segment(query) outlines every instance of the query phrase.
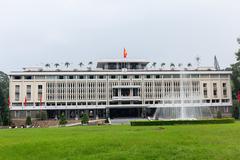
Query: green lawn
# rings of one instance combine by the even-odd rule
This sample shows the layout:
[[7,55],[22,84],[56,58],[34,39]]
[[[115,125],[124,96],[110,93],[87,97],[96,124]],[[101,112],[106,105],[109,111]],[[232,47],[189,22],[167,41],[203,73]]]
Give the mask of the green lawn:
[[233,123],[235,124],[199,125],[188,125],[166,126],[131,127],[126,125],[122,126],[84,126],[68,128],[52,128],[14,129],[10,129],[0,130],[0,160],[10,160],[56,160],[63,159],[67,160],[88,159],[107,159],[111,160],[132,159],[136,160],[143,159],[151,160],[154,159],[164,159],[168,160],[175,159],[179,160],[192,159],[200,160],[199,159],[221,160],[240,159],[240,122]]

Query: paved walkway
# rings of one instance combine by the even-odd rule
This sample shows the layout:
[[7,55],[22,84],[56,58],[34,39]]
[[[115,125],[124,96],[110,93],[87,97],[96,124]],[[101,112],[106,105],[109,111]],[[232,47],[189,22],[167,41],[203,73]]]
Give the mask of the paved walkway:
[[111,124],[114,125],[129,124],[130,124],[130,121],[137,120],[146,120],[148,119],[140,118],[113,118],[115,119],[111,119]]

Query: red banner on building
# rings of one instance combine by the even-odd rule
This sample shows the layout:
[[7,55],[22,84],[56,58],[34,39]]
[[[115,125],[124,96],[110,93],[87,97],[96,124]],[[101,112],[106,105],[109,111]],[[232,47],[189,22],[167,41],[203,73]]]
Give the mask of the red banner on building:
[[25,108],[27,105],[27,99],[25,95],[24,104]]
[[239,103],[240,101],[240,91],[238,91],[237,94],[237,99]]

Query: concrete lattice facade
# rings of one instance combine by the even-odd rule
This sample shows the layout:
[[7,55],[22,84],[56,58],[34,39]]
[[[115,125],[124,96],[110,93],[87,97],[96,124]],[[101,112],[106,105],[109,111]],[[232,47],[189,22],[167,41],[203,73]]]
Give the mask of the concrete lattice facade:
[[[186,70],[182,71],[176,70],[146,69],[147,62],[134,62],[133,70],[131,67],[131,62],[115,62],[117,67],[114,66],[114,62],[98,63],[98,68],[93,70],[57,71],[31,70],[19,72],[12,72],[10,75],[10,94],[12,118],[22,118],[28,115],[34,116],[39,110],[45,110],[51,112],[53,117],[63,111],[72,117],[72,118],[86,111],[96,117],[108,117],[111,109],[118,108],[138,108],[139,116],[147,116],[151,109],[159,107],[173,107],[179,105],[184,101],[184,105],[208,106],[212,108],[213,112],[220,110],[225,114],[229,114],[232,103],[231,95],[230,76],[231,72],[227,71],[205,70]],[[181,82],[184,87],[184,95],[181,97]],[[123,69],[118,67],[123,65]]]

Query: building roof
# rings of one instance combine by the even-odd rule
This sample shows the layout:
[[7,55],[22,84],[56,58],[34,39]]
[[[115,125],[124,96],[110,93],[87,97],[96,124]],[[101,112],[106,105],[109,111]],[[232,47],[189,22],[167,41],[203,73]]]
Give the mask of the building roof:
[[97,62],[97,66],[96,67],[98,68],[102,68],[104,64],[113,63],[135,63],[142,64],[146,66],[149,62],[145,60],[137,59],[104,59],[102,60],[101,60]]

